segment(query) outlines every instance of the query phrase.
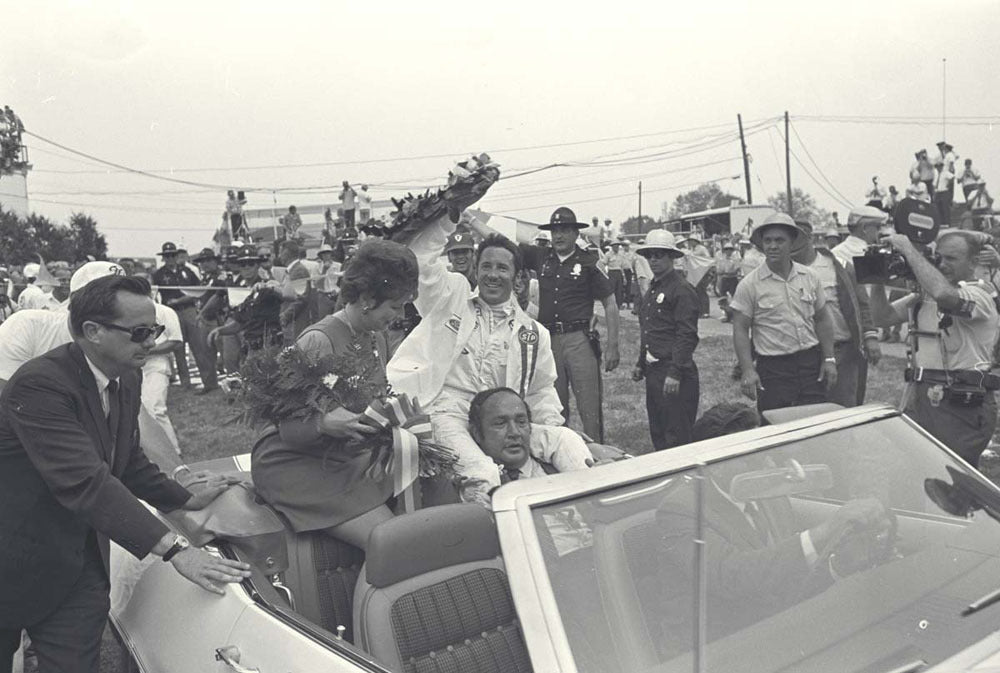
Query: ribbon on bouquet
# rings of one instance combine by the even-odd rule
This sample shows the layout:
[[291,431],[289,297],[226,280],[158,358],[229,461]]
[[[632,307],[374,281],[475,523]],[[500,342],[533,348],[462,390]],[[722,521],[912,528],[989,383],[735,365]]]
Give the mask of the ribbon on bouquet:
[[416,509],[413,487],[413,483],[419,475],[419,444],[421,440],[431,440],[432,430],[428,416],[418,412],[405,394],[384,400],[372,402],[363,414],[371,423],[380,428],[392,428],[393,452],[387,463],[387,471],[393,475],[393,495],[402,496],[404,511],[411,512]]

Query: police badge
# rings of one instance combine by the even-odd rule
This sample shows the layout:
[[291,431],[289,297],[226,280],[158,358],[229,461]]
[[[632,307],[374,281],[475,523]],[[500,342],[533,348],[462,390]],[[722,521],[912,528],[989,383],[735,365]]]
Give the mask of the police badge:
[[573,267],[570,274],[572,277],[577,278],[579,277],[582,271],[582,267],[580,263],[576,263]]

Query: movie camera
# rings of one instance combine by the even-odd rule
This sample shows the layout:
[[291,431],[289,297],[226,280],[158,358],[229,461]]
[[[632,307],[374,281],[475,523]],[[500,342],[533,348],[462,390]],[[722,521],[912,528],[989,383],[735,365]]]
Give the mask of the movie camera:
[[[904,235],[920,249],[928,260],[936,266],[939,262],[938,255],[926,247],[936,239],[940,225],[935,216],[935,211],[932,205],[923,201],[906,198],[897,204],[893,218],[893,224],[896,232]],[[913,280],[914,276],[912,270],[904,257],[887,242],[870,246],[863,256],[854,256],[853,261],[857,282],[861,284],[885,284],[897,280]]]

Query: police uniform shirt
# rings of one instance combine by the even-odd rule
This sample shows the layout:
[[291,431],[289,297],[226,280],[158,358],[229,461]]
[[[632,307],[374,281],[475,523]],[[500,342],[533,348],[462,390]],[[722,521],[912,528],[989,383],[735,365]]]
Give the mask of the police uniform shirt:
[[[974,369],[988,370],[992,361],[992,349],[998,334],[998,312],[989,288],[985,284],[973,282],[960,287],[959,293],[965,303],[960,311],[947,314],[941,312],[936,302],[930,296],[923,296],[917,316],[917,340],[914,362],[917,367],[933,369],[970,370]],[[911,294],[892,303],[899,314],[906,315],[908,307],[917,301],[918,295]]]
[[767,264],[762,264],[739,283],[732,299],[730,306],[751,320],[754,349],[762,356],[788,355],[812,348],[819,343],[815,328],[815,316],[826,304],[826,297],[818,277],[813,271],[794,261],[789,276],[786,280],[770,270]]
[[676,271],[676,269],[653,281],[642,303],[640,324],[642,325],[640,357],[645,356],[646,363],[662,360],[670,361],[668,375],[679,380],[681,372],[692,369],[693,363],[693,353],[699,341],[698,335],[699,301],[696,289]]
[[[187,266],[177,265],[172,269],[162,266],[153,273],[153,284],[159,286],[190,286],[199,285],[200,282]],[[162,302],[175,308],[182,308],[187,304],[194,304],[196,299],[183,294],[181,290],[159,290]],[[176,304],[177,299],[187,299]]]
[[523,244],[521,248],[526,267],[537,272],[539,284],[539,320],[544,326],[559,322],[565,323],[590,320],[593,313],[593,301],[598,300],[602,301],[613,294],[614,290],[607,276],[597,265],[598,257],[592,253],[575,248],[571,255],[562,261],[553,249]]
[[[213,314],[205,316],[208,320],[218,318],[218,314],[224,311],[228,308],[228,294],[224,291],[217,292],[206,292],[199,300],[199,307],[204,307],[211,298],[215,296],[219,297],[215,304]],[[207,272],[203,278],[203,282],[205,286],[224,288],[232,285],[231,278],[220,270],[212,272]]]

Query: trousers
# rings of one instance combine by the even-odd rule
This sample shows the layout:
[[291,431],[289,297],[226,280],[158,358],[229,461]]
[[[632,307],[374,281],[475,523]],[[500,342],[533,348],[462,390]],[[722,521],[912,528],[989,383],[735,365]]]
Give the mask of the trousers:
[[838,375],[836,385],[827,392],[828,401],[847,407],[853,407],[864,403],[866,393],[867,373],[867,362],[864,358],[859,348],[850,341],[844,341],[835,343],[835,355],[837,362],[837,371]]
[[563,408],[563,417],[569,420],[569,390],[572,388],[578,414],[585,433],[594,441],[603,442],[601,417],[600,372],[600,365],[585,331],[577,331],[561,334],[551,334],[551,341],[557,376],[555,387]]
[[204,388],[209,389],[218,387],[215,358],[208,347],[206,335],[197,320],[197,311],[193,305],[179,309],[175,309],[180,322],[184,341],[190,348],[195,360]]
[[169,374],[165,371],[150,371],[144,368],[141,392],[142,404],[163,430],[176,452],[180,455],[180,449],[178,439],[167,411],[167,401],[169,386]]
[[608,277],[611,283],[614,293],[616,304],[620,307],[625,300],[625,277],[623,271],[620,269],[610,269],[608,272]]
[[984,403],[977,407],[966,407],[956,406],[943,399],[934,404],[929,393],[934,384],[925,382],[908,383],[905,413],[923,428],[974,467],[978,468],[979,455],[986,449],[997,426],[997,404],[994,392],[987,392]]
[[51,613],[35,624],[25,624],[22,628],[0,629],[0,673],[10,673],[14,655],[20,645],[22,629],[28,632],[36,654],[39,673],[99,673],[101,641],[109,610],[109,584],[95,540],[84,551],[86,558],[81,575],[61,604]]
[[668,361],[658,361],[645,366],[646,406],[650,433],[653,449],[657,451],[689,443],[692,438],[692,428],[697,416],[700,394],[700,382],[697,367],[692,363],[691,369],[681,374],[679,391],[675,394],[668,395],[664,393],[663,388],[668,368]]
[[822,355],[818,345],[808,349],[787,355],[769,356],[758,356],[756,368],[762,388],[757,393],[757,407],[759,412],[780,408],[828,402],[824,383],[818,380],[821,369]]

